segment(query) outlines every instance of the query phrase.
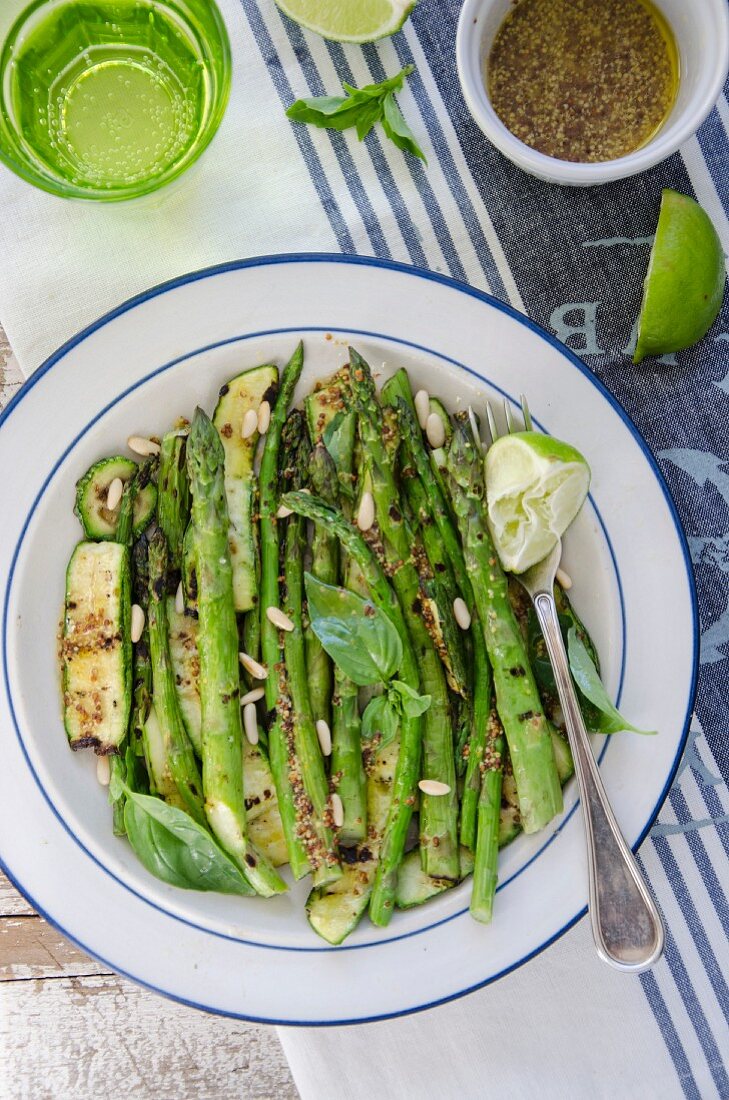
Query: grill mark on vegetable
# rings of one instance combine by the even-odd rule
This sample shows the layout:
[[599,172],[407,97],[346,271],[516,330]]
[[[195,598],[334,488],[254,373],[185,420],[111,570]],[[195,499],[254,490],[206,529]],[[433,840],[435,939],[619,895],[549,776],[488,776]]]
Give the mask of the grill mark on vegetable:
[[273,409],[278,393],[279,388],[278,383],[272,382],[263,394],[262,402],[266,400]]

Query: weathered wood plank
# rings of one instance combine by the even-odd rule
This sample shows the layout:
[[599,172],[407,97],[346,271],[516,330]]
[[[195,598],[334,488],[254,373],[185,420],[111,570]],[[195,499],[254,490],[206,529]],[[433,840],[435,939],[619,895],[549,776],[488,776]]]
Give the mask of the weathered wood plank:
[[[0,326],[0,410],[7,404],[19,387],[22,381],[17,363],[12,355],[5,333]],[[32,909],[10,884],[0,871],[0,916],[25,914],[32,913]]]
[[0,408],[7,404],[22,383],[22,379],[17,362],[10,349],[4,331],[0,327]]
[[116,1100],[271,1100],[295,1100],[298,1095],[274,1030],[211,1016],[166,1001],[119,978],[93,977],[39,981],[13,982],[0,987],[0,1095],[19,1100],[55,1100],[71,1096],[76,1100],[92,1100],[113,1095]]
[[0,871],[0,918],[7,916],[29,915],[33,914],[33,910],[25,899],[15,889],[6,877]]
[[22,916],[17,917],[7,917],[0,921],[0,982],[10,982],[16,980],[69,977],[111,973],[67,941],[64,937],[38,916]]

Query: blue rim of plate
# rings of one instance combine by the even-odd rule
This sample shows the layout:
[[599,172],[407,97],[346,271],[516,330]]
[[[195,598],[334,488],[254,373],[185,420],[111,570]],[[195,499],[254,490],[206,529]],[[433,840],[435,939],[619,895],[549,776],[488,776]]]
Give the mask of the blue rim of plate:
[[[232,261],[191,272],[157,285],[131,298],[99,318],[62,345],[31,376],[0,414],[0,428],[33,387],[72,350],[96,331],[142,303],[182,286],[236,270],[294,263],[336,263],[380,268],[438,283],[487,304],[532,331],[561,353],[598,391],[620,418],[645,456],[667,504],[684,559],[691,606],[693,635],[691,680],[682,733],[670,772],[646,824],[632,849],[637,851],[650,830],[672,785],[686,745],[697,686],[699,662],[699,624],[696,586],[687,541],[677,509],[662,473],[647,444],[618,401],[572,350],[534,322],[491,295],[445,275],[393,261],[352,255],[320,253],[291,253]],[[0,868],[40,915],[78,947],[118,973],[142,986],[187,1006],[225,1016],[271,1025],[320,1027],[364,1023],[393,1018],[426,1010],[459,998],[490,984],[523,965],[564,935],[587,911],[586,905],[550,937],[523,957],[483,981],[428,1003],[410,1006],[396,1012],[347,1020],[297,1021],[256,1017],[204,1005],[157,987],[127,972],[94,952],[59,924],[27,894],[0,857]],[[44,796],[48,798],[31,765],[31,770]],[[5,667],[6,687],[11,700]]]

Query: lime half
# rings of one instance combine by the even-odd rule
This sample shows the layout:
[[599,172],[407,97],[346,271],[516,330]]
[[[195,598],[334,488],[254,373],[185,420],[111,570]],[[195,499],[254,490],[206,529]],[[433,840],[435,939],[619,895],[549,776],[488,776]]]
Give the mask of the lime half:
[[718,315],[723,300],[725,277],[725,262],[721,243],[712,222],[702,207],[691,198],[666,188],[663,192],[656,234],[650,256],[639,320],[638,336],[633,361],[638,364],[645,356],[659,356],[684,349],[698,342],[706,334]]
[[328,39],[344,42],[361,43],[373,41],[393,34],[401,28],[415,6],[416,0],[276,0],[279,8],[296,22]]
[[488,521],[493,539],[504,569],[514,573],[521,573],[547,556],[580,510],[589,489],[590,469],[582,455],[568,444],[535,432],[520,432],[500,437],[488,450],[485,463]]

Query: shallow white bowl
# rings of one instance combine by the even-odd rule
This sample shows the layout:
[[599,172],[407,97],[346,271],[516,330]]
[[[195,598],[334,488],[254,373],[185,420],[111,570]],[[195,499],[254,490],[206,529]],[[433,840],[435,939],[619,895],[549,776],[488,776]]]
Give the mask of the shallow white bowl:
[[349,342],[364,354],[381,380],[405,365],[414,383],[442,396],[453,410],[471,403],[484,420],[484,402],[527,393],[538,427],[573,442],[589,459],[593,474],[591,497],[565,540],[565,567],[574,579],[573,598],[597,644],[607,687],[636,724],[661,731],[657,738],[619,734],[595,744],[608,794],[629,844],[640,843],[665,796],[684,745],[694,690],[698,631],[689,557],[669,495],[653,460],[623,411],[573,353],[509,307],[441,276],[365,258],[293,256],[241,262],[180,278],[126,303],[60,349],[32,378],[0,418],[0,468],[13,473],[0,481],[0,664],[0,861],[37,909],[105,965],[189,1004],[265,1022],[324,1024],[359,1021],[418,1010],[494,980],[548,945],[584,912],[587,890],[585,847],[574,781],[565,788],[565,812],[540,834],[517,838],[500,856],[500,881],[493,924],[486,928],[469,918],[467,882],[421,907],[395,914],[388,929],[376,929],[365,919],[342,948],[330,948],[313,934],[305,919],[306,882],[269,901],[178,890],[148,875],[125,840],[112,836],[107,791],[96,782],[94,755],[69,751],[62,723],[55,635],[63,599],[65,566],[81,529],[72,511],[75,481],[93,461],[124,447],[128,435],[153,433],[199,404],[211,410],[221,384],[242,370],[264,362],[284,363],[301,336],[307,360],[299,393],[346,361]]
[[629,155],[610,161],[591,164],[565,161],[547,156],[531,148],[514,136],[498,117],[490,101],[484,82],[484,67],[496,34],[506,14],[513,6],[513,0],[465,0],[459,20],[456,47],[457,66],[464,97],[472,116],[489,140],[508,158],[527,172],[549,182],[578,186],[601,184],[639,173],[670,156],[702,123],[719,97],[729,69],[729,8],[725,0],[653,0],[673,30],[679,53],[680,81],[677,99],[664,125],[646,145]]

